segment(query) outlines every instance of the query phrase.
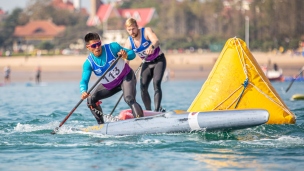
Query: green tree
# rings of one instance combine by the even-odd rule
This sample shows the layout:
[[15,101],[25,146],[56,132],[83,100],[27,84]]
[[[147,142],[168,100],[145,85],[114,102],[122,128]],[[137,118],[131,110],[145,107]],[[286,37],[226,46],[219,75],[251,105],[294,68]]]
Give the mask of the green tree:
[[50,50],[54,48],[54,44],[52,42],[48,41],[43,41],[45,42],[41,42],[37,47],[39,49],[46,50]]
[[18,8],[17,8],[13,10],[11,14],[8,15],[0,25],[0,47],[2,47],[7,48],[12,46],[14,38],[13,40],[13,37],[14,30],[16,26],[17,24],[18,26],[18,19],[19,15],[22,11],[22,9]]

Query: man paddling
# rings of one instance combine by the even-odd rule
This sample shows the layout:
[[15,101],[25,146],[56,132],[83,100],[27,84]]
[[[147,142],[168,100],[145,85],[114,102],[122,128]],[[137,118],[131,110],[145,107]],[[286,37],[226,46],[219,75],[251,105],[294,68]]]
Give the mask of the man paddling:
[[131,49],[141,58],[147,61],[143,64],[140,76],[140,82],[141,94],[146,110],[151,110],[151,99],[148,90],[149,84],[153,78],[154,94],[154,110],[164,112],[161,106],[162,95],[161,82],[165,72],[166,68],[166,59],[164,54],[161,50],[159,45],[159,41],[156,35],[150,27],[138,28],[137,21],[132,18],[128,18],[125,23],[125,27],[129,35],[130,35],[125,45],[126,48]]
[[[87,33],[84,39],[86,44],[86,48],[91,52],[83,64],[82,78],[80,82],[80,86],[81,98],[83,99],[87,98],[87,103],[90,110],[96,119],[99,125],[104,123],[102,110],[99,103],[99,100],[107,98],[115,94],[121,90],[123,90],[124,100],[129,106],[132,110],[134,117],[143,117],[143,112],[141,106],[137,103],[135,98],[136,94],[136,77],[133,71],[127,63],[123,59],[129,60],[133,60],[135,57],[135,53],[131,50],[121,47],[118,43],[114,42],[107,44],[102,45],[99,35],[96,33]],[[100,82],[100,83],[93,92],[89,94],[87,93],[89,80],[93,71],[95,75],[99,76],[103,75],[115,60],[117,58],[116,55],[121,57],[114,66],[109,71]]]

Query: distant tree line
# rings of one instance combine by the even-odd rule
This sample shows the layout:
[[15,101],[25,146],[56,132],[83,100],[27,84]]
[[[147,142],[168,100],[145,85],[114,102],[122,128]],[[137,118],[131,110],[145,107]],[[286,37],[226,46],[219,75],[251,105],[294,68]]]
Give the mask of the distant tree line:
[[229,38],[236,36],[244,40],[245,38],[245,17],[248,16],[249,22],[250,48],[256,50],[269,51],[267,50],[277,49],[282,46],[285,49],[294,49],[299,47],[299,42],[304,40],[304,0],[253,0],[248,9],[242,8],[245,2],[243,0],[229,1],[234,3],[229,8],[223,4],[223,0],[185,0],[183,1],[169,0],[164,1],[160,0],[148,1],[150,0],[133,0],[124,6],[127,8],[149,7],[154,6],[157,10],[159,18],[149,24],[155,30],[167,47],[184,48],[192,47],[199,48],[208,48],[211,43],[217,43],[224,42]]
[[65,10],[55,8],[50,4],[51,0],[35,0],[29,1],[30,3],[25,9],[15,8],[0,24],[0,48],[5,49],[11,50],[12,44],[16,39],[13,35],[16,26],[23,25],[27,23],[31,20],[51,20],[57,25],[62,25],[66,26],[66,30],[62,34],[55,38],[55,40],[51,42],[41,42],[41,44],[37,45],[37,48],[50,50],[55,48],[60,49],[68,48],[71,43],[77,43],[77,39],[83,39],[84,35],[89,31],[93,31],[102,34],[102,30],[98,28],[94,27],[87,27],[86,23],[88,16],[83,14],[78,11],[73,12]]
[[[227,39],[235,36],[245,40],[245,17],[249,17],[249,33],[250,49],[254,50],[267,51],[284,47],[284,49],[295,49],[299,47],[299,42],[304,40],[304,0],[253,0],[248,9],[244,8],[244,0],[231,1],[230,6],[225,6],[222,0],[148,0],[128,0],[119,5],[117,8],[141,8],[154,7],[159,17],[151,21],[148,26],[152,27],[158,36],[163,46],[168,49],[181,48],[191,48],[189,47],[208,49],[210,44],[221,43],[225,43]],[[15,26],[25,24],[31,19],[51,19],[56,25],[65,25],[67,28],[65,32],[52,43],[57,48],[67,48],[69,44],[75,42],[80,39],[89,31],[95,31],[102,34],[101,28],[86,26],[87,16],[80,13],[57,9],[49,5],[50,0],[33,0],[26,9],[14,9],[0,25],[0,47],[8,47],[12,45],[13,39],[12,35],[14,31]]]

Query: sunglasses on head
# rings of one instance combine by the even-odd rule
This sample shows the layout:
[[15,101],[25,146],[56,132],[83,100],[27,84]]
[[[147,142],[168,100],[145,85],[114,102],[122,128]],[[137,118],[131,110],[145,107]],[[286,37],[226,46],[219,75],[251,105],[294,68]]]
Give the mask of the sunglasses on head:
[[96,48],[101,46],[101,41],[97,42],[93,44],[89,45],[88,46],[92,48]]

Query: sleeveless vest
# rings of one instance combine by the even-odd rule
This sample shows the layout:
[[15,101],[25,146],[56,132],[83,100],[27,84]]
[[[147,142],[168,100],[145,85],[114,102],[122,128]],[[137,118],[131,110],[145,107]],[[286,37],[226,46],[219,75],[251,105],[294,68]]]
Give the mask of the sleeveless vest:
[[150,40],[146,40],[144,34],[144,32],[145,28],[141,28],[141,42],[139,47],[137,49],[134,42],[131,36],[129,36],[129,40],[131,44],[132,49],[140,58],[144,59],[146,56],[146,62],[151,61],[158,57],[160,49],[160,47],[157,47],[154,51],[154,53],[147,56],[147,54],[145,52],[151,44],[151,42]]
[[[106,89],[110,90],[119,85],[122,81],[125,76],[129,73],[131,69],[127,63],[122,59],[119,59],[115,65],[108,71],[100,82]],[[94,60],[94,57],[90,54],[88,57],[88,59],[91,65],[93,71],[96,76],[102,76],[105,72],[115,60],[116,58],[113,54],[110,48],[110,45],[108,44],[104,44],[106,56],[106,61],[104,65],[102,66],[98,65]]]

